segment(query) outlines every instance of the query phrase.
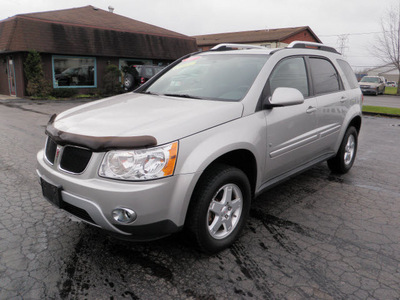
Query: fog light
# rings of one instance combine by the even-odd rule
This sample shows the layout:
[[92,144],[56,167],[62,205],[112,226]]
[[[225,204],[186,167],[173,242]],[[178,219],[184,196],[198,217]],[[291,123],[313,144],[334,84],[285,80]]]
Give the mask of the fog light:
[[112,211],[112,216],[114,220],[120,223],[127,224],[131,223],[136,220],[137,216],[135,212],[133,210],[125,208],[117,208]]

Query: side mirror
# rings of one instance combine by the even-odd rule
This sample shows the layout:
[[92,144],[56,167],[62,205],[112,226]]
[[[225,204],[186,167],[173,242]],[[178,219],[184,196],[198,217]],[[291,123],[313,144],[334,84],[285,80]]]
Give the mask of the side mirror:
[[294,88],[282,87],[276,88],[273,94],[271,98],[270,96],[269,102],[264,106],[267,108],[279,107],[296,105],[304,103],[304,97],[302,93],[298,90]]

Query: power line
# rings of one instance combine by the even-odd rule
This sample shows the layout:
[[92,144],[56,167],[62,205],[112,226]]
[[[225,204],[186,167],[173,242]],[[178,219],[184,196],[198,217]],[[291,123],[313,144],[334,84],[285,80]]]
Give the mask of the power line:
[[[346,34],[347,36],[364,35],[375,34],[379,34],[389,32],[391,31],[382,31],[380,32],[374,32],[358,33],[350,33]],[[320,37],[336,37],[344,35],[345,34],[334,34],[330,35],[317,35]]]

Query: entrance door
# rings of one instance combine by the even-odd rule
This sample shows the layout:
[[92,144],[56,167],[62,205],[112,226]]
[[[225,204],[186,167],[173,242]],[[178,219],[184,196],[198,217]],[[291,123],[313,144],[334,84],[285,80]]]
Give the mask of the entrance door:
[[13,58],[10,56],[8,57],[7,58],[7,70],[8,78],[9,92],[11,96],[16,96],[16,92],[15,75],[15,71]]

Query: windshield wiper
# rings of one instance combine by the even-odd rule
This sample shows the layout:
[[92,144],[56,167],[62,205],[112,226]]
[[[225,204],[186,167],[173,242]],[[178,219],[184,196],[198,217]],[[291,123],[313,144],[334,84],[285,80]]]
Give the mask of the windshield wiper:
[[160,95],[149,91],[141,91],[137,93],[152,95]]
[[164,96],[177,97],[183,98],[196,99],[205,99],[200,97],[187,94],[163,94]]

